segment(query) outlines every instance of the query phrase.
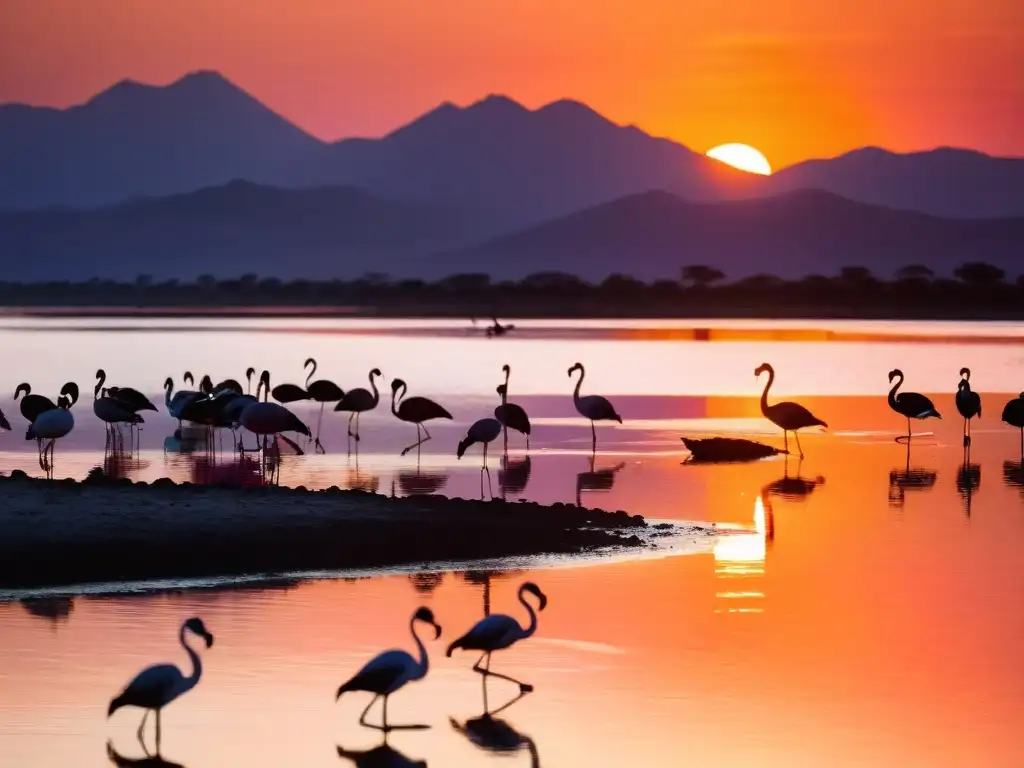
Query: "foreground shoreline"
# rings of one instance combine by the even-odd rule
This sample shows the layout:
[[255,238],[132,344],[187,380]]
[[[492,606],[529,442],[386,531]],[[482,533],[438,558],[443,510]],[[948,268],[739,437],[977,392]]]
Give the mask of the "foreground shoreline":
[[433,496],[391,497],[334,488],[321,491],[280,487],[234,488],[175,483],[167,478],[150,483],[94,478],[84,481],[34,479],[19,471],[0,478],[3,507],[0,511],[0,589],[22,589],[72,585],[78,583],[224,577],[304,571],[386,567],[429,562],[594,552],[609,547],[645,547],[637,533],[649,527],[640,515],[584,509],[563,503],[546,506],[530,502],[474,501]]

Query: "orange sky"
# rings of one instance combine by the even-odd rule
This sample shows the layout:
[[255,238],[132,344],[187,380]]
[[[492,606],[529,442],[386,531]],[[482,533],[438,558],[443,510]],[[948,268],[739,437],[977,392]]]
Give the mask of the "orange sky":
[[532,107],[564,96],[584,101],[613,120],[674,138],[700,151],[730,140],[760,147],[776,168],[808,157],[833,155],[867,143],[904,151],[941,145],[969,146],[995,154],[1024,155],[1024,48],[1018,44],[1024,27],[1024,4],[1017,0],[734,0],[725,4],[701,0],[376,0],[367,3],[338,0],[89,0],[5,0],[0,3],[0,100],[62,106],[78,103],[123,77],[164,84],[193,69],[216,69],[310,132],[331,139],[352,135],[378,135],[445,100],[466,104],[492,92],[504,93]]

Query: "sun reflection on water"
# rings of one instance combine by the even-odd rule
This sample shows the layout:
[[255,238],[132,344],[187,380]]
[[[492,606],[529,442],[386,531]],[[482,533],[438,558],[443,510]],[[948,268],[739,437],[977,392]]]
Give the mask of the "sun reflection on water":
[[763,613],[764,607],[753,602],[763,600],[765,592],[754,587],[758,586],[757,580],[764,576],[767,545],[771,535],[770,516],[766,514],[762,496],[755,498],[753,518],[753,530],[720,537],[713,548],[716,578],[727,580],[722,589],[716,592],[716,599],[732,601],[715,609],[715,613]]

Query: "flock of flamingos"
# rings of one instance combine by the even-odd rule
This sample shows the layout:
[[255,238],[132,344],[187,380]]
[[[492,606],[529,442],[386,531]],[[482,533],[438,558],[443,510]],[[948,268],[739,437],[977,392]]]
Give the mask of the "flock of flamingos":
[[[538,614],[547,606],[547,597],[535,583],[523,582],[518,591],[518,599],[528,612],[529,622],[525,627],[507,614],[489,614],[448,645],[446,655],[450,657],[458,649],[482,653],[472,670],[483,676],[485,705],[488,716],[496,714],[533,690],[533,686],[490,669],[491,655],[533,635],[537,628]],[[417,633],[417,622],[428,625],[434,630],[434,640],[440,638],[442,630],[430,608],[420,606],[410,620],[410,631],[418,651],[418,658],[403,650],[389,650],[376,655],[337,690],[336,700],[348,693],[365,692],[374,694],[358,720],[361,725],[388,733],[395,730],[428,728],[423,724],[397,725],[388,722],[388,701],[390,696],[409,683],[423,679],[429,671],[429,659],[425,645]],[[139,672],[109,704],[107,718],[123,707],[135,707],[145,710],[136,735],[145,749],[145,727],[150,712],[155,712],[155,742],[158,755],[160,750],[162,709],[198,684],[202,673],[202,658],[187,642],[188,632],[200,638],[208,649],[214,644],[214,638],[199,617],[193,617],[183,623],[179,632],[179,641],[192,663],[192,672],[186,676],[175,664],[161,664],[150,666]],[[486,682],[489,677],[500,678],[519,686],[519,695],[496,710],[488,710]],[[381,724],[367,723],[367,715],[377,700],[383,698]],[[537,610],[526,598],[528,594],[537,600]]]
[[[319,435],[325,405],[333,405],[333,411],[348,413],[348,437],[360,441],[360,415],[379,406],[380,394],[375,380],[383,374],[376,367],[369,372],[369,389],[360,387],[346,391],[327,379],[313,380],[318,364],[310,357],[303,365],[309,371],[303,386],[287,383],[271,387],[269,371],[264,370],[257,379],[255,393],[251,392],[255,368],[246,370],[247,389],[231,377],[215,384],[208,375],[202,377],[199,388],[175,391],[172,377],[164,380],[165,408],[181,425],[186,422],[206,430],[209,445],[217,428],[243,429],[256,436],[256,448],[246,448],[240,436],[236,444],[239,451],[277,452],[279,438],[301,452],[297,445],[283,434],[291,431],[312,440],[317,451],[324,451]],[[73,407],[79,399],[78,385],[69,381],[61,390],[56,402],[32,392],[29,383],[19,384],[15,391],[21,414],[29,424],[25,439],[37,441],[40,467],[52,472],[54,444],[74,429]],[[130,387],[106,386],[106,374],[101,368],[96,374],[93,403],[93,414],[107,425],[107,449],[121,450],[125,446],[121,427],[127,427],[134,447],[143,412],[158,409],[142,392]],[[508,401],[510,366],[504,365],[504,381],[495,389],[501,400],[491,416],[474,421],[455,451],[460,459],[474,443],[483,445],[482,471],[487,469],[487,446],[501,435],[507,452],[509,428],[524,435],[528,449],[532,423],[522,406]],[[416,441],[401,451],[402,456],[432,438],[425,423],[437,419],[453,419],[451,413],[437,402],[421,396],[407,396],[407,383],[397,378],[391,382],[391,412],[397,419],[416,426]],[[783,430],[786,454],[789,432],[794,434],[799,455],[803,457],[798,430],[827,424],[798,403],[786,401],[769,404],[767,396],[776,376],[773,367],[766,362],[755,368],[755,376],[769,374],[759,404],[764,417]],[[891,409],[907,419],[907,434],[896,438],[899,442],[912,440],[911,419],[942,418],[929,397],[915,392],[900,392],[905,374],[896,368],[888,373],[892,387],[887,398]],[[597,444],[596,422],[623,420],[609,399],[600,395],[580,395],[586,369],[578,362],[568,369],[569,378],[578,372],[572,399],[577,412],[591,423],[593,452]],[[982,414],[981,397],[971,389],[969,368],[961,368],[954,405],[964,420],[964,447],[970,446],[971,421]],[[1021,431],[1021,449],[1024,456],[1024,393],[1006,403],[1001,420]],[[303,400],[321,403],[314,432],[286,406]],[[187,371],[182,378],[188,387],[194,386],[194,376]],[[5,416],[0,411],[0,429],[12,429]]]

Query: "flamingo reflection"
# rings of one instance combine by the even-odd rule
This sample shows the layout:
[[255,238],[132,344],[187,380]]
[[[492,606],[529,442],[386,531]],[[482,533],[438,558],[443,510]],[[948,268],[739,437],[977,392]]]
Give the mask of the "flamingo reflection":
[[423,760],[412,760],[402,753],[390,746],[386,737],[382,743],[369,750],[349,750],[337,745],[337,752],[339,757],[350,761],[358,768],[427,768],[427,762]]
[[167,760],[158,753],[154,755],[150,754],[144,744],[143,747],[145,756],[140,758],[130,758],[123,756],[116,751],[111,742],[107,742],[107,755],[109,760],[116,766],[120,768],[185,768],[182,764]]
[[1003,466],[1003,475],[1005,483],[1009,486],[1016,486],[1024,495],[1024,461],[1004,461]]
[[73,598],[64,596],[57,596],[53,597],[25,598],[19,601],[23,609],[33,616],[48,620],[55,625],[63,621],[68,621],[74,606]]
[[905,499],[907,491],[922,490],[928,490],[934,487],[937,479],[937,472],[921,468],[911,468],[910,463],[911,453],[909,440],[906,444],[906,460],[904,469],[892,469],[889,474],[889,484],[888,499],[891,507],[902,507],[905,503]]
[[581,495],[583,491],[606,492],[613,488],[616,473],[625,467],[625,462],[620,462],[613,467],[599,469],[595,469],[595,455],[591,454],[588,458],[589,470],[584,472],[578,473],[576,485],[576,506],[582,507]]
[[770,500],[772,496],[780,497],[789,500],[803,500],[814,491],[817,486],[825,484],[825,478],[819,475],[813,479],[805,478],[801,474],[802,459],[797,462],[796,477],[791,477],[788,473],[788,465],[789,459],[788,454],[784,461],[784,473],[783,477],[769,483],[762,488],[761,495],[770,512]]
[[512,459],[506,455],[501,458],[501,466],[498,472],[498,483],[502,499],[506,500],[508,494],[518,495],[523,493],[530,478],[531,468],[531,459],[528,454],[517,460]]
[[958,471],[956,479],[956,488],[963,501],[965,515],[970,519],[972,498],[975,491],[980,487],[981,479],[981,466],[970,462],[970,446],[964,451],[964,460]]
[[[464,736],[473,744],[485,750],[505,755],[513,754],[524,749],[529,752],[532,768],[539,768],[540,764],[538,751],[535,743],[531,737],[518,731],[505,720],[492,716],[499,710],[485,714],[468,720],[461,724],[453,718],[448,718],[453,729]],[[509,702],[500,709],[507,708],[513,702]]]

